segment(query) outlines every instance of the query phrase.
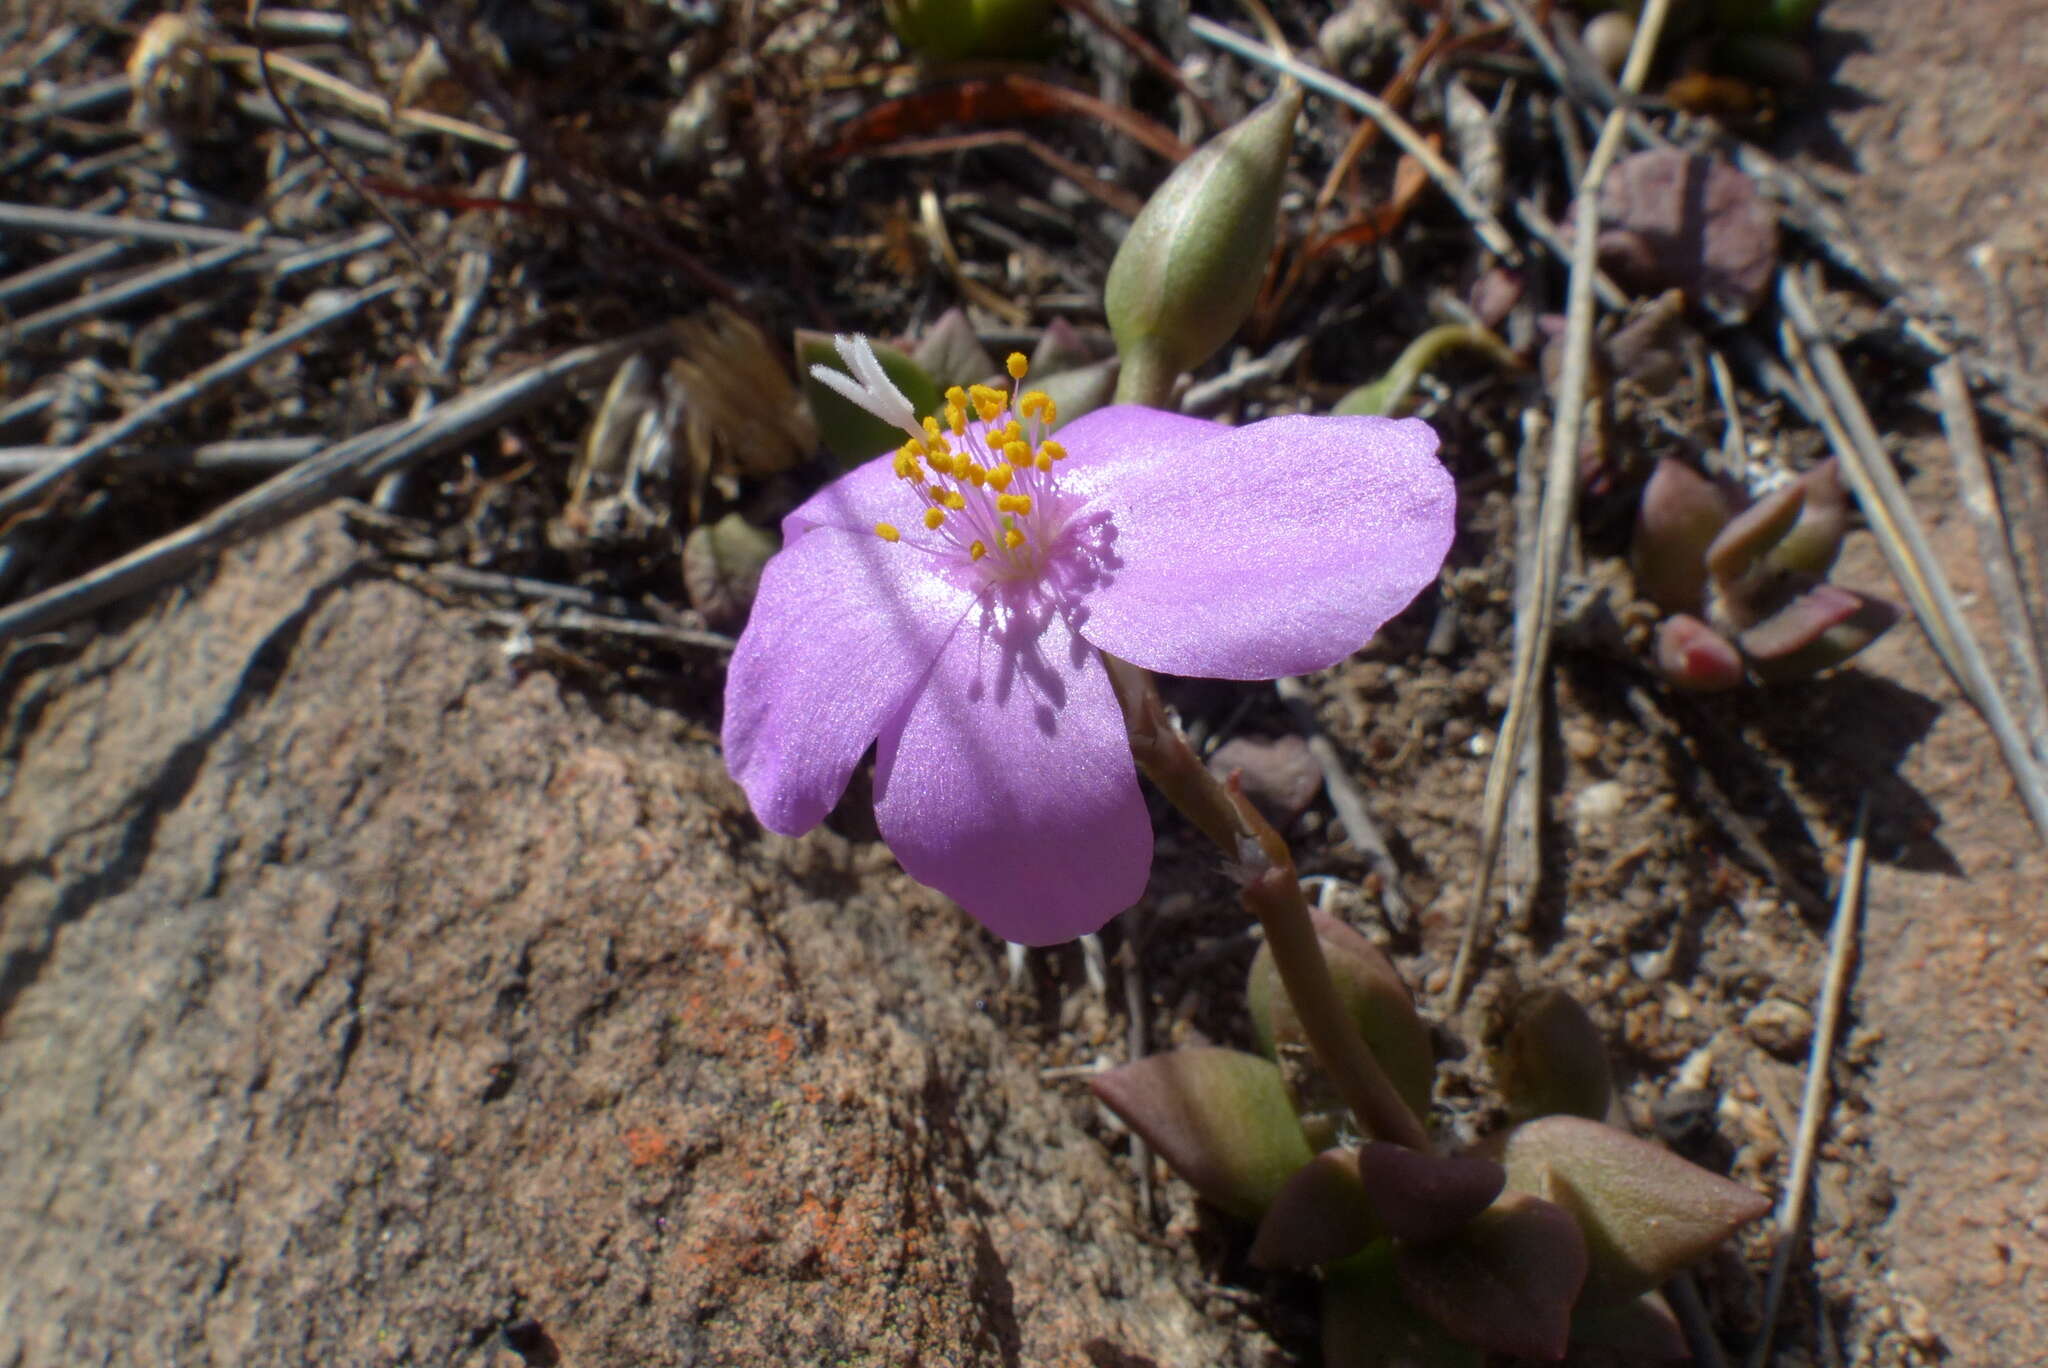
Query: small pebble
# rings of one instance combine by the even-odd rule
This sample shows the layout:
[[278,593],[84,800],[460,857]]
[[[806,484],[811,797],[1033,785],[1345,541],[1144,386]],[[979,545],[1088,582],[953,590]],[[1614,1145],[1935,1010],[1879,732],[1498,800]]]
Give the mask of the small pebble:
[[1796,1057],[1804,1054],[1812,1038],[1813,1020],[1811,1013],[1801,1005],[1777,998],[1766,998],[1755,1005],[1743,1017],[1743,1030],[1751,1040],[1774,1055]]

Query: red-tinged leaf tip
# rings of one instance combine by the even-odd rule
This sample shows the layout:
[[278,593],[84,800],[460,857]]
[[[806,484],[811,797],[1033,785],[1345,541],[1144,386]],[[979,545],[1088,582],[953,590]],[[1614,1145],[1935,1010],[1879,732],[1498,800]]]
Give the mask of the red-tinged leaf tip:
[[1677,614],[1658,625],[1653,652],[1658,670],[1668,681],[1681,688],[1702,692],[1732,689],[1745,682],[1744,661],[1734,645],[1703,621],[1688,614]]
[[1359,1153],[1359,1175],[1372,1209],[1391,1233],[1404,1240],[1428,1241],[1446,1238],[1465,1226],[1495,1201],[1506,1182],[1505,1170],[1491,1159],[1433,1155],[1382,1142],[1369,1142]]

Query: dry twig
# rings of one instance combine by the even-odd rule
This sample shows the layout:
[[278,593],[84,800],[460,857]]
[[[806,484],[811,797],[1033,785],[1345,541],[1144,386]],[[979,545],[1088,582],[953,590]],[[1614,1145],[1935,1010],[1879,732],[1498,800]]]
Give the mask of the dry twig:
[[[1596,234],[1589,220],[1574,237],[1564,339],[1565,360],[1559,385],[1542,509],[1541,539],[1532,605],[1538,618],[1516,656],[1508,709],[1489,771],[1484,797],[1478,874],[1447,991],[1449,1003],[1459,1005],[1471,985],[1481,929],[1489,923],[1492,887],[1513,781],[1522,768],[1524,750],[1535,732],[1533,715],[1540,711],[1557,595],[1566,547],[1577,509],[1579,445],[1590,374],[1595,306]],[[1620,151],[1626,124],[1626,104],[1609,113],[1577,194],[1577,201],[1590,216],[1608,170]],[[1621,80],[1625,91],[1639,90],[1664,25],[1670,0],[1648,0]]]
[[1788,318],[1781,335],[1794,371],[1811,391],[1828,436],[1884,554],[1931,642],[1960,688],[1990,728],[2037,830],[2048,839],[2048,779],[2022,735],[1929,544],[1872,422],[1838,353],[1826,336],[1804,290],[1790,271],[1780,274],[1779,297]]
[[1825,977],[1816,1011],[1798,1129],[1788,1180],[1778,1209],[1778,1239],[1766,1285],[1761,1332],[1747,1362],[1747,1368],[1765,1368],[1791,1261],[1803,1236],[1819,1134],[1829,1108],[1829,1071],[1855,953],[1867,851],[1865,834],[1868,814],[1867,796],[1859,807],[1855,830],[1848,849],[1843,878],[1833,915]]

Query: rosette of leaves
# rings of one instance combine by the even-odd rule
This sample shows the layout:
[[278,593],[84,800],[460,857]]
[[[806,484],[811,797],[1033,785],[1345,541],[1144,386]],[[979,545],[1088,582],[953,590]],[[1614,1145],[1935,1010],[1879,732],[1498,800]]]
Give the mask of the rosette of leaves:
[[1668,614],[1656,630],[1655,663],[1668,680],[1686,689],[1730,689],[1750,678],[1770,683],[1812,675],[1851,659],[1898,620],[1899,609],[1887,601],[1827,581],[1849,521],[1848,496],[1832,458],[1748,506],[1680,461],[1661,459],[1642,493],[1630,558],[1639,593]]
[[[1768,1209],[1765,1198],[1583,1113],[1606,1113],[1610,1084],[1604,1048],[1583,1010],[1562,993],[1540,993],[1524,1001],[1503,1050],[1503,1079],[1513,1113],[1527,1120],[1468,1154],[1424,1152],[1353,1133],[1329,1115],[1269,956],[1262,951],[1251,970],[1248,992],[1260,1053],[1202,1046],[1149,1057],[1097,1076],[1094,1092],[1210,1204],[1256,1227],[1250,1258],[1262,1268],[1314,1270],[1321,1276],[1324,1361],[1333,1368],[1480,1368],[1491,1354],[1558,1362],[1572,1345],[1598,1345],[1651,1361],[1683,1357],[1686,1346],[1654,1287]],[[1352,1023],[1409,1105],[1425,1118],[1434,1064],[1428,1031],[1390,960],[1357,931],[1319,914],[1316,933]]]

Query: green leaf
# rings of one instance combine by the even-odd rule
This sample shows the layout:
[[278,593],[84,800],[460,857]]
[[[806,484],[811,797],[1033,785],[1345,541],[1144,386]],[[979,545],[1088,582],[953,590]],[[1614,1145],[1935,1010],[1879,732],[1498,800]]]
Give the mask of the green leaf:
[[[829,335],[800,329],[796,335],[796,356],[805,398],[826,448],[845,466],[857,465],[900,446],[908,435],[841,396],[811,376],[811,365],[822,364],[844,371]],[[884,371],[904,394],[920,416],[936,413],[940,403],[940,390],[923,368],[897,348],[881,343],[871,343]]]
[[1679,1322],[1661,1295],[1652,1292],[1633,1300],[1600,1307],[1579,1307],[1572,1316],[1571,1339],[1572,1345],[1614,1350],[1637,1358],[1661,1361],[1684,1360],[1691,1356]]
[[1091,1089],[1207,1201],[1254,1222],[1269,1208],[1288,1179],[1314,1158],[1277,1066],[1255,1055],[1214,1047],[1196,1047],[1150,1056],[1093,1077]]

